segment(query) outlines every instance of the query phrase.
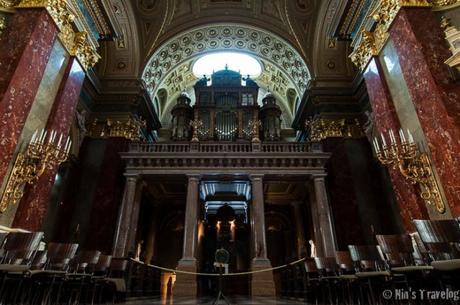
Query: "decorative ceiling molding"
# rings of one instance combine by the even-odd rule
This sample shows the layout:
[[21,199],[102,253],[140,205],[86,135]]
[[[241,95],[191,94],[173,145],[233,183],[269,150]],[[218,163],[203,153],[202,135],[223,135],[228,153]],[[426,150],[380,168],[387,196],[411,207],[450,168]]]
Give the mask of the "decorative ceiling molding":
[[147,89],[153,98],[165,78],[178,66],[190,60],[208,53],[218,51],[236,51],[248,53],[269,63],[275,66],[285,74],[294,85],[298,92],[303,93],[310,78],[310,72],[305,62],[302,57],[291,44],[276,35],[260,29],[243,25],[234,24],[228,25],[215,24],[189,30],[174,37],[165,43],[153,54],[145,68],[142,77],[147,86]]

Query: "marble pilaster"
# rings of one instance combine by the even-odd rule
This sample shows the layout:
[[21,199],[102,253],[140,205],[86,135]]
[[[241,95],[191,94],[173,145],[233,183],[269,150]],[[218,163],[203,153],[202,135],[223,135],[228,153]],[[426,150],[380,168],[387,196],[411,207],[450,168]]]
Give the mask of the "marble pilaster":
[[460,91],[449,75],[448,67],[444,62],[451,54],[449,50],[439,23],[430,8],[402,8],[390,28],[390,36],[398,54],[400,66],[419,120],[426,139],[434,166],[437,172],[453,217],[460,216],[460,177],[457,170],[460,166],[460,103]]
[[[59,40],[55,40],[50,56],[37,92],[21,132],[18,143],[25,143],[30,140],[31,136],[37,130],[45,129],[47,123],[48,117],[51,111],[67,66],[69,57],[66,50],[62,45]],[[0,215],[0,224],[7,226],[11,226],[13,222],[18,205],[14,205],[9,207],[6,212]],[[23,149],[25,145],[17,145],[4,177],[9,177],[12,170],[17,153]],[[0,188],[0,195],[3,192],[7,181],[4,181],[4,183]]]
[[[314,243],[316,251],[316,255],[319,257],[324,257],[324,249],[323,242],[322,233],[318,216],[318,206],[316,200],[315,189],[313,184],[310,181],[306,183],[306,187],[309,191],[310,207],[311,214],[313,227],[313,237],[312,239]],[[310,249],[309,254],[311,257],[313,251],[311,249],[311,245],[309,244]]]
[[10,19],[7,28],[0,37],[0,124],[0,179],[4,179],[27,117],[37,92],[50,56],[57,33],[57,29],[53,21],[45,9],[26,9],[16,12]]
[[[375,118],[374,123],[378,132],[386,132],[390,129],[399,130],[400,127],[392,100],[387,85],[382,67],[378,58],[373,57],[364,73],[365,82],[369,95],[370,102]],[[405,179],[398,170],[389,169],[389,172],[397,202],[399,207],[401,216],[406,230],[410,231],[414,230],[412,219],[428,219],[428,214],[424,202],[418,197],[418,190]]]
[[331,209],[329,203],[325,182],[325,178],[322,176],[316,176],[312,177],[314,186],[315,196],[315,201],[318,220],[321,236],[324,256],[330,257],[334,257],[337,249],[337,244],[335,234],[334,224],[331,213]]
[[[197,234],[199,210],[199,187],[200,177],[196,175],[189,175],[188,180],[186,206],[186,210],[184,226],[184,231],[183,252],[182,257],[178,264],[177,269],[190,272],[196,272],[197,270],[196,248],[197,242]],[[187,297],[196,297],[197,293],[197,283],[195,275],[181,274],[177,274],[174,290],[174,296]]]
[[[69,134],[70,128],[73,122],[76,106],[78,102],[81,89],[84,81],[85,73],[77,60],[73,57],[69,62],[60,87],[49,116],[46,128],[50,131],[53,130],[65,136]],[[50,196],[57,170],[57,167],[51,170],[46,170],[36,183],[26,190],[26,192],[18,207],[13,225],[28,230],[35,231],[40,230],[45,217]]]
[[[250,214],[252,233],[252,244],[254,250],[251,270],[255,271],[272,267],[267,255],[266,235],[265,224],[264,200],[263,185],[263,175],[253,175],[250,177],[252,185],[252,204],[250,210]],[[252,283],[251,292],[252,296],[261,297],[275,297],[275,288],[273,274],[272,272],[252,273]]]
[[127,253],[135,253],[136,249],[136,241],[138,225],[140,209],[141,202],[142,198],[142,194],[144,187],[144,183],[138,183],[133,204],[132,208],[129,233],[126,247],[127,249]]
[[125,188],[121,205],[119,211],[116,228],[114,242],[113,257],[126,257],[128,253],[127,245],[129,237],[130,224],[132,216],[133,208],[134,203],[136,198],[136,190],[138,189],[137,185],[139,180],[139,176],[127,176],[126,179]]

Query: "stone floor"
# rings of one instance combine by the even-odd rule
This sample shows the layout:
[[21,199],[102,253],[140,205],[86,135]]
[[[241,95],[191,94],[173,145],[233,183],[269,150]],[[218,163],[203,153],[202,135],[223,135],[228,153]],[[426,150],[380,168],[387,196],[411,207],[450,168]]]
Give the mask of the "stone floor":
[[[213,304],[214,299],[210,298],[204,298],[200,299],[196,299],[192,300],[188,299],[178,299],[165,301],[159,300],[132,300],[123,304],[128,305],[202,305]],[[241,297],[230,299],[230,305],[298,305],[306,303],[296,301],[284,300],[277,300],[261,298],[252,299]],[[226,304],[223,300],[219,304],[223,305]]]

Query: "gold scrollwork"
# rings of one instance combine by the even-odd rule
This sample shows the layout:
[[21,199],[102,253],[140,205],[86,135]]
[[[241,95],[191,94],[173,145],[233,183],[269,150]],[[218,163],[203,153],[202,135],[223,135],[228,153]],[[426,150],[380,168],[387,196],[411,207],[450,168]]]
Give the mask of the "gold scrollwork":
[[376,23],[375,29],[371,32],[363,31],[361,39],[350,56],[351,59],[354,64],[361,69],[365,68],[369,62],[372,56],[378,55],[388,39],[388,30],[396,17],[400,9],[404,7],[429,7],[433,5],[425,0],[381,0],[380,4],[377,7],[370,15]]
[[0,8],[4,8],[9,9],[13,8],[21,1],[19,0],[0,0]]
[[6,29],[7,25],[6,18],[2,16],[0,16],[0,35],[2,35],[3,31]]
[[57,132],[53,131],[47,137],[47,132],[42,129],[41,133],[35,133],[24,152],[19,152],[14,164],[11,174],[9,178],[4,192],[0,202],[0,213],[5,212],[9,205],[17,204],[24,195],[24,189],[26,185],[31,185],[37,182],[47,169],[51,170],[63,162],[68,158],[71,146],[71,141],[69,137],[65,142],[62,133],[57,142]]
[[88,39],[88,35],[86,31],[76,32],[74,31],[72,23],[74,21],[75,17],[68,8],[66,0],[23,0],[19,3],[16,2],[15,8],[36,8],[41,7],[46,9],[60,30],[59,37],[64,46],[71,56],[76,56],[85,70],[86,70],[94,66],[100,58],[100,57],[95,49],[90,43]]
[[142,129],[146,127],[146,121],[139,118],[130,118],[124,121],[116,120],[115,121],[110,118],[106,120],[102,129],[103,130],[99,129],[99,134],[97,131],[98,120],[94,120],[90,132],[93,136],[108,137],[119,137],[127,139],[133,141],[139,141],[145,138],[144,137]]
[[450,6],[456,4],[460,2],[459,0],[430,0],[431,4],[436,8],[444,7],[446,6]]
[[446,211],[445,203],[442,197],[441,192],[433,172],[430,160],[427,154],[420,151],[413,139],[412,135],[408,130],[407,134],[401,130],[399,131],[400,137],[398,142],[392,130],[389,131],[390,144],[387,145],[385,136],[381,133],[382,142],[380,143],[376,137],[374,140],[374,150],[379,161],[383,164],[399,171],[408,182],[414,185],[418,185],[420,189],[419,196],[429,204],[435,206],[437,211],[442,214]]
[[313,142],[318,142],[325,139],[333,137],[352,137],[353,133],[353,126],[347,123],[345,119],[326,119],[317,117],[317,118],[310,119],[306,120],[305,125],[306,128],[309,133],[309,140]]

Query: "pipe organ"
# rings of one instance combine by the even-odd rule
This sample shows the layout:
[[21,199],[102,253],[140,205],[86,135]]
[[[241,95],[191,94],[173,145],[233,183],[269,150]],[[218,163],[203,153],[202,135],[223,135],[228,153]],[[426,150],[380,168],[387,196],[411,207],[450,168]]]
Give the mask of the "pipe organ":
[[199,141],[243,141],[252,139],[252,129],[250,122],[261,120],[261,130],[260,134],[265,141],[280,141],[281,111],[273,95],[269,94],[263,99],[263,106],[261,107],[257,104],[259,88],[255,81],[248,77],[244,78],[237,72],[226,69],[214,73],[210,79],[204,77],[197,82],[194,87],[196,99],[195,106],[191,106],[190,98],[184,93],[178,98],[176,106],[172,109],[172,139],[176,141],[190,140],[192,133],[190,126],[190,120],[200,120],[202,124],[198,132]]

